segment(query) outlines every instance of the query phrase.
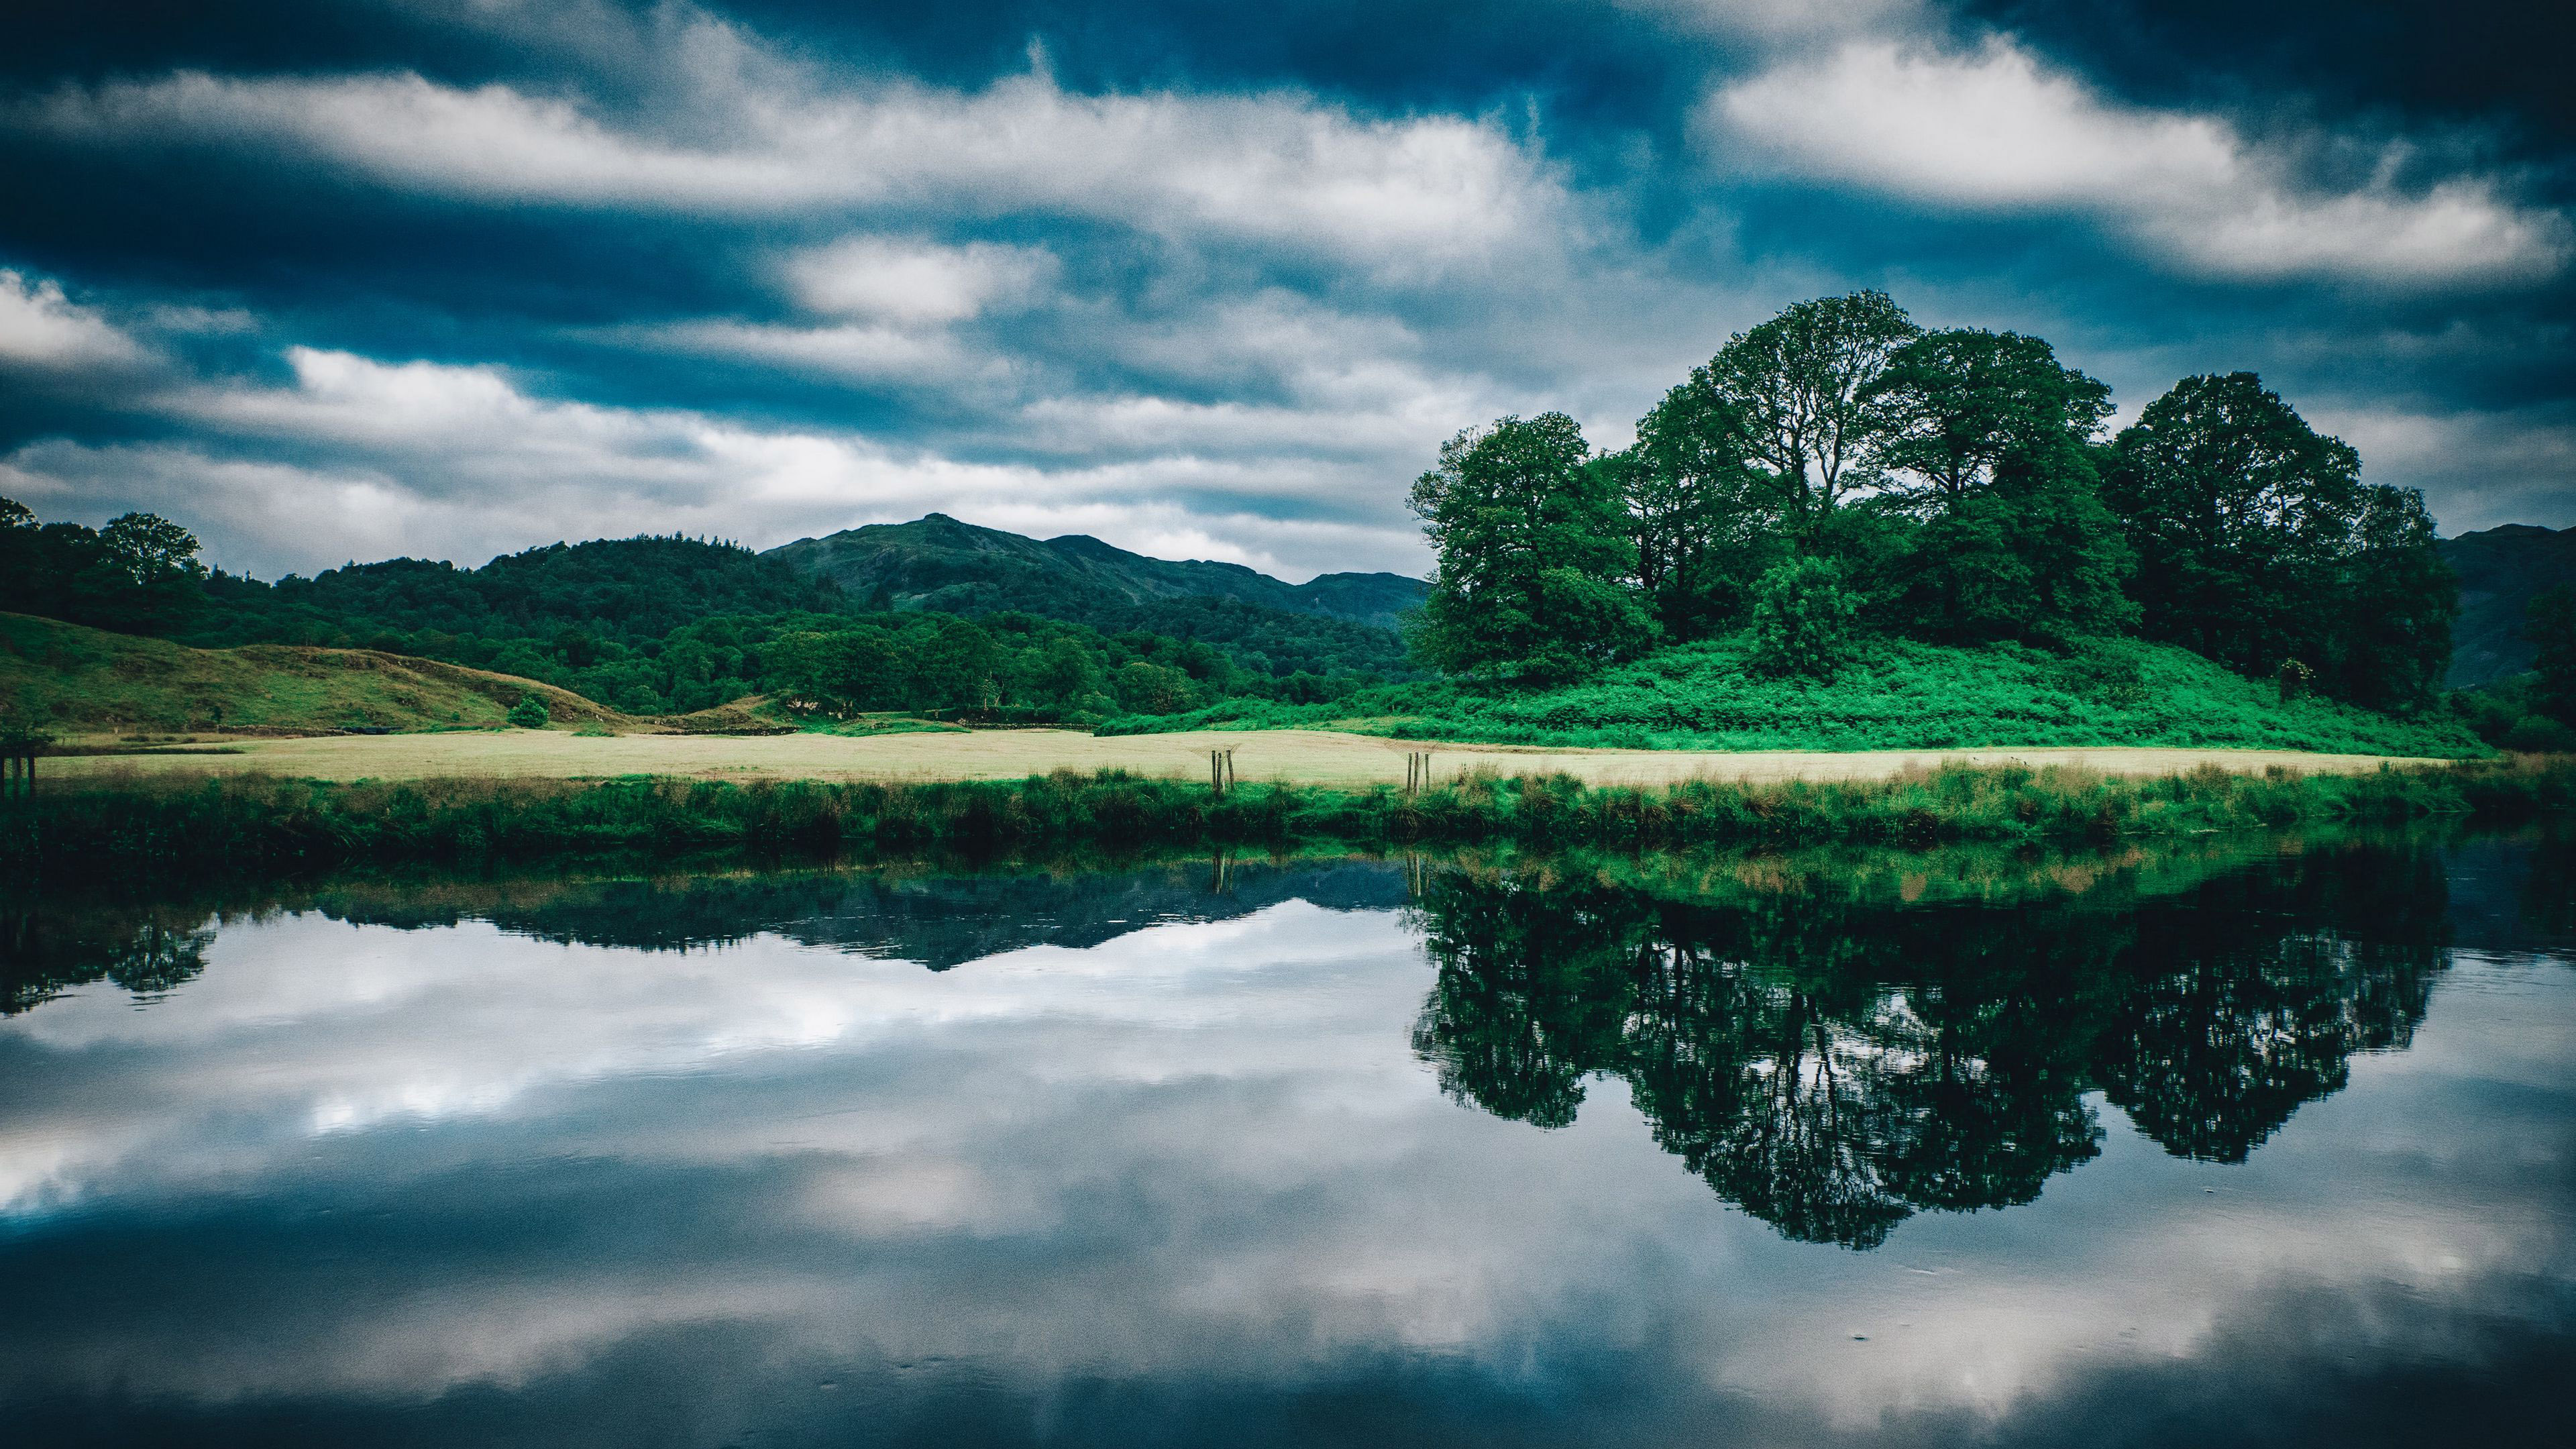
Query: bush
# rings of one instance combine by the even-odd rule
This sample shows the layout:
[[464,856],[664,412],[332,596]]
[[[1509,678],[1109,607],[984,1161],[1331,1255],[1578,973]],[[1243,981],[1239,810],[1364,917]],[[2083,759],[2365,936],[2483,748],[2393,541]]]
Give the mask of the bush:
[[549,711],[540,699],[533,694],[525,695],[511,707],[506,716],[507,722],[514,727],[528,729],[543,729],[550,721]]
[[2499,742],[2505,749],[2529,753],[2576,753],[2576,729],[2546,716],[2534,714],[2523,718],[2506,731]]
[[1851,656],[1853,624],[1859,601],[1844,587],[1840,570],[1829,561],[1810,557],[1791,560],[1766,572],[1755,584],[1753,610],[1754,666],[1766,674],[1829,678]]

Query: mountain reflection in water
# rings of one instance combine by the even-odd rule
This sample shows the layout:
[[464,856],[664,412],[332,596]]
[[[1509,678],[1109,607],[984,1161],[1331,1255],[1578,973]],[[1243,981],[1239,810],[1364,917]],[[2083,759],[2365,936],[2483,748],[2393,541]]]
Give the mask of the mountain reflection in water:
[[2548,1442],[2576,1355],[2576,872],[2563,842],[2215,839],[2102,858],[1975,852],[1180,861],[1110,872],[909,868],[570,880],[339,880],[0,902],[0,1418],[16,1443],[505,1444],[2409,1444],[2465,1437]]

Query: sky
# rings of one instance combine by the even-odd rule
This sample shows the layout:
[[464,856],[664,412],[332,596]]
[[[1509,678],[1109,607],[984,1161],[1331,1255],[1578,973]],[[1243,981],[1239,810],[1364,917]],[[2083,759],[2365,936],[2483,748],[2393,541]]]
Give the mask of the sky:
[[2422,489],[2444,532],[2576,520],[2576,92],[2562,76],[2576,9],[2484,3],[2228,4],[1726,0],[1182,3],[617,4],[609,0],[278,0],[257,14],[172,0],[107,0],[13,16],[0,73],[0,490],[53,521],[153,510],[196,529],[212,562],[265,577],[402,554],[468,563],[557,540],[676,531],[762,546],[932,511],[1037,536],[1084,532],[1150,555],[1234,560],[1283,576],[1428,566],[1405,492],[1449,435],[1503,415],[1565,410],[1604,448],[1728,337],[1798,299],[1875,286],[1928,324],[2028,331],[2112,387],[2126,419],[2183,375],[2248,369],[2363,456],[2367,479]]

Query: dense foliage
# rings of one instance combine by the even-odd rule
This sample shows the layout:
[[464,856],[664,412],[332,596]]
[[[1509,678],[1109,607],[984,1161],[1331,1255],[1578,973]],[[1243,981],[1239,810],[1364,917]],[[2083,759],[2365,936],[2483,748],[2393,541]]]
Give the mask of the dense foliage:
[[1535,419],[1504,418],[1487,429],[1465,431],[1442,447],[1439,466],[1419,477],[1410,499],[1440,557],[1415,632],[1416,646],[1435,663],[1457,672],[1488,672],[1543,685],[1577,678],[1603,663],[1633,656],[1652,640],[1653,628],[1628,581],[1636,570],[1636,553],[1612,476],[1586,467],[1590,451],[1573,419],[1550,412]]
[[2116,438],[2106,496],[2121,517],[2140,560],[2134,587],[2146,636],[2176,642],[2248,674],[2270,675],[2295,662],[2334,695],[2381,708],[2409,707],[2426,701],[2448,665],[2457,588],[2435,549],[2433,524],[2417,492],[2361,483],[2359,454],[2339,440],[2318,435],[2251,373],[2186,378]]
[[1641,607],[1670,644],[1755,632],[1754,663],[1778,672],[1828,678],[1849,651],[1843,630],[1960,646],[2013,642],[2078,654],[2087,639],[2132,635],[2181,645],[2247,675],[2386,711],[2429,705],[2449,655],[2456,591],[2417,493],[2362,483],[2354,450],[2312,430],[2250,374],[2185,379],[2107,443],[2108,387],[2059,362],[2042,339],[1973,329],[1922,330],[1883,293],[1804,301],[1730,341],[1641,418],[1632,447],[1586,460],[1571,422],[1507,420],[1459,435],[1415,492],[1441,557],[1424,633],[1431,656],[1450,670],[1490,681],[1552,684],[1635,657],[1642,639],[1627,610]]

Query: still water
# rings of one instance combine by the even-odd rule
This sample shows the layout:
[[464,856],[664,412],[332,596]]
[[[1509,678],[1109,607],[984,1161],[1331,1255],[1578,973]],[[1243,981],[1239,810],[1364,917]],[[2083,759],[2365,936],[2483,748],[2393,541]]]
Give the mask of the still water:
[[0,1436],[13,1444],[726,1445],[845,1444],[2380,1444],[2569,1442],[2561,1400],[2576,1367],[2576,854],[2543,841],[2242,841],[2096,860],[1975,855],[1179,863],[1114,873],[839,872],[577,882],[347,883],[228,895],[0,905]]

